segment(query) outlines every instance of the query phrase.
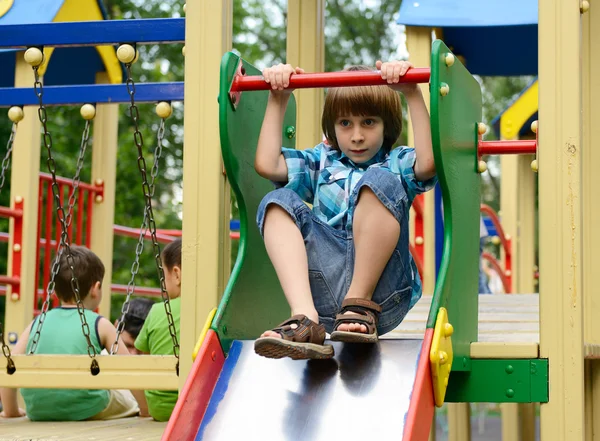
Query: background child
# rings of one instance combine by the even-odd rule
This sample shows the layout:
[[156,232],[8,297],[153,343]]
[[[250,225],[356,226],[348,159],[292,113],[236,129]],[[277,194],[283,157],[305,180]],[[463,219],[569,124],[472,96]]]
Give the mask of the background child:
[[[130,354],[142,354],[135,346],[135,342],[151,309],[155,302],[149,299],[143,298],[135,298],[130,301],[128,312],[125,314],[123,331],[121,333],[121,337]],[[119,320],[115,320],[115,328],[117,325]]]
[[[331,339],[350,342],[376,342],[379,335],[394,330],[421,295],[421,283],[408,246],[408,212],[416,194],[429,190],[436,182],[428,111],[418,85],[399,82],[412,64],[401,61],[386,63],[378,61],[376,66],[390,87],[374,86],[328,89],[321,123],[327,142],[307,150],[282,149],[282,125],[291,89],[286,89],[291,75],[302,75],[303,69],[281,64],[263,71],[264,80],[272,85],[258,143],[255,164],[256,172],[282,187],[266,195],[258,209],[257,222],[264,239],[266,248],[292,311],[292,317],[271,331],[266,331],[255,343],[255,352],[266,357],[327,358],[333,356],[333,347],[323,345],[326,331],[331,333]],[[416,148],[392,149],[402,130],[401,102],[397,91],[402,92],[410,110]],[[371,70],[358,65],[348,70]]]
[[[20,389],[25,402],[27,416],[34,421],[74,421],[90,419],[112,419],[147,414],[145,398],[141,391],[132,391],[135,399],[126,391],[110,390],[56,389]],[[60,306],[47,311],[35,354],[59,354],[82,355],[88,354],[88,345],[82,330],[82,326],[71,284],[71,271],[67,262],[67,253],[63,252],[60,261],[60,270],[56,277],[55,292],[60,301]],[[102,297],[102,285],[105,269],[99,257],[87,248],[73,245],[71,251],[73,256],[75,276],[78,280],[81,300],[85,309],[84,313],[90,330],[90,337],[96,353],[100,354],[103,348],[109,350],[116,338],[116,330],[110,321],[94,312],[100,304]],[[0,390],[4,409],[2,417],[17,417],[25,415],[18,407],[16,389],[5,388]],[[31,347],[36,330],[39,316],[23,332],[14,349],[13,354],[26,354]],[[117,351],[118,355],[130,355],[124,344],[121,340]]]
[[[163,303],[159,302],[153,305],[138,337],[135,342],[135,346],[139,351],[153,355],[169,355],[173,353],[173,342],[169,330],[168,320]],[[181,284],[181,239],[177,239],[164,247],[162,254],[162,264],[164,269],[166,289],[170,299],[170,304],[178,340],[180,339],[180,306]],[[168,421],[178,398],[178,391],[149,390],[144,392],[148,403],[149,414],[157,421]]]

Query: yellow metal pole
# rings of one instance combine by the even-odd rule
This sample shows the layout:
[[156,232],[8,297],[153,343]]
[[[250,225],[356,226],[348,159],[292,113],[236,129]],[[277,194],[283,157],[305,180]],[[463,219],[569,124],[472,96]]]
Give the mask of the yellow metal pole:
[[535,175],[531,169],[531,163],[534,157],[530,155],[518,155],[517,169],[519,188],[517,196],[518,214],[518,218],[516,239],[516,248],[514,251],[517,261],[513,263],[513,267],[516,272],[513,276],[514,293],[520,293],[529,294],[534,292],[534,276],[535,252],[534,248],[535,240]]
[[452,404],[448,404],[448,441],[471,441],[471,426],[470,422],[471,412],[469,403],[454,403]]
[[502,427],[502,441],[520,441],[519,430],[519,422],[518,405],[514,403],[502,403],[500,406],[501,411]]
[[[287,63],[301,67],[308,72],[323,72],[325,68],[324,23],[325,0],[288,0],[286,55]],[[323,107],[324,93],[322,88],[295,90],[296,102],[296,118],[297,132],[296,147],[300,149],[310,148],[322,141],[321,116]]]
[[[423,290],[424,294],[432,294],[435,286],[435,242],[434,193],[431,191],[424,194],[423,220],[424,224],[424,257],[423,268],[424,272],[423,279]],[[429,67],[431,57],[432,31],[430,28],[418,27],[407,27],[406,32],[406,42],[410,60],[413,65],[417,67]],[[420,85],[425,101],[429,108],[429,90],[428,85]],[[414,145],[412,127],[409,119],[407,128],[408,132],[408,145]],[[414,219],[414,210],[411,209],[411,219]],[[410,238],[414,243],[414,237]]]
[[[105,267],[105,273],[102,300],[100,306],[100,314],[110,319],[111,299],[111,290],[113,254],[113,227],[114,221],[116,174],[119,108],[118,104],[97,104],[96,109],[96,116],[93,123],[92,166],[91,183],[104,184],[103,200],[95,203],[92,219],[92,226],[91,249],[100,257]],[[96,83],[108,83],[109,79],[106,73],[98,73]]]
[[540,357],[549,359],[549,402],[541,405],[541,439],[545,441],[580,441],[584,439],[584,377],[582,244],[581,193],[580,195],[582,150],[581,122],[581,21],[579,0],[547,0],[539,3],[539,94],[540,146],[539,151],[540,275]]
[[[18,336],[33,319],[33,309],[34,295],[36,291],[35,276],[39,269],[36,260],[36,250],[39,246],[37,229],[38,217],[38,203],[40,160],[40,125],[36,106],[27,106],[24,110],[24,118],[19,124],[13,148],[11,174],[11,206],[13,206],[17,197],[23,197],[24,208],[21,252],[21,272],[20,295],[19,299],[13,299],[10,287],[7,293],[6,302],[5,334],[14,344],[13,336]],[[33,87],[34,79],[32,69],[24,60],[22,52],[17,52],[16,56],[15,87]],[[14,244],[14,223],[11,219],[9,229],[9,244],[8,275],[12,270],[12,251]]]
[[182,275],[181,342],[180,387],[182,387],[191,367],[193,348],[209,312],[215,307],[224,287],[225,274],[229,271],[223,267],[223,255],[224,215],[228,210],[224,196],[225,184],[220,149],[217,92],[219,88],[219,71],[220,61],[224,53],[231,48],[231,24],[232,4],[231,0],[207,2],[198,0],[188,0],[186,9],[185,116],[183,187],[183,233],[182,260],[185,266]]
[[535,423],[536,413],[536,403],[521,403],[518,405],[519,409],[519,421],[520,441],[535,441],[536,427]]
[[[600,196],[597,191],[600,180],[597,171],[600,164],[600,155],[596,148],[600,135],[600,128],[596,122],[600,113],[599,103],[600,93],[596,78],[600,72],[600,62],[594,50],[600,43],[600,11],[593,2],[588,12],[582,15],[582,52],[582,79],[583,120],[582,201],[583,215],[582,219],[584,236],[583,247],[584,338],[586,344],[600,344],[600,324],[597,319],[600,309],[600,297],[597,293],[596,273],[598,264],[597,252],[600,247],[600,236],[596,224],[597,217],[600,213]],[[586,364],[585,385],[585,401],[586,441],[600,441],[600,363],[596,360],[587,360]]]

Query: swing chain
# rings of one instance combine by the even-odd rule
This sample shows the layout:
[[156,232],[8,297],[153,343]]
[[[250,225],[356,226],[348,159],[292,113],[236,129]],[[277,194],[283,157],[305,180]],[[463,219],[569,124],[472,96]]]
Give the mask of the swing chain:
[[84,165],[84,160],[87,147],[89,144],[89,140],[91,121],[86,119],[84,129],[81,140],[75,175],[72,182],[73,187],[68,202],[68,209],[66,217],[66,223],[67,227],[71,225],[72,219],[73,209],[78,199],[78,191],[81,179],[80,177],[81,171]]
[[[0,192],[4,185],[6,172],[10,164],[10,160],[17,128],[17,123],[13,123],[7,146],[6,154],[2,161],[0,173]],[[17,370],[12,359],[10,347],[5,342],[2,323],[0,320],[0,341],[2,348],[3,355],[7,360],[7,372],[10,376]]]
[[6,153],[2,161],[0,173],[0,192],[3,188],[5,183],[5,178],[6,172],[9,166],[15,138],[17,130],[17,123],[13,123],[12,126],[10,135],[8,140],[7,145]]
[[165,309],[169,326],[169,330],[173,343],[173,353],[177,359],[176,371],[179,375],[179,345],[168,295],[166,289],[164,271],[161,260],[161,252],[156,233],[156,225],[153,213],[152,204],[152,197],[153,193],[148,182],[146,162],[143,155],[143,136],[139,129],[139,113],[138,108],[135,103],[135,84],[131,74],[131,63],[125,64],[127,76],[126,84],[128,93],[131,100],[130,109],[130,116],[134,126],[134,141],[136,145],[138,153],[138,168],[142,177],[142,187],[145,198],[147,218],[148,226],[151,234],[154,252],[155,261],[160,281],[161,295]]
[[10,348],[5,342],[3,331],[3,325],[0,320],[0,342],[2,346],[2,351],[4,356],[7,360],[7,374],[11,375],[16,372],[16,368],[11,356],[11,352]]
[[[135,258],[131,268],[131,277],[128,283],[126,293],[126,298],[121,309],[121,315],[116,327],[116,338],[111,347],[110,353],[111,355],[117,352],[119,344],[119,338],[123,330],[125,323],[125,316],[128,314],[130,306],[130,299],[135,290],[135,278],[139,270],[139,260],[144,248],[144,241],[148,228],[148,212],[145,206],[143,220],[140,228],[140,232],[135,252]],[[154,155],[154,160],[151,174],[150,191],[150,195],[154,197],[155,189],[155,180],[158,173],[158,169],[159,161],[162,155],[162,147],[165,131],[165,119],[161,118],[160,124],[157,136],[157,144]]]
[[90,329],[86,319],[83,305],[81,300],[78,280],[75,275],[74,264],[74,259],[71,251],[66,215],[60,200],[60,192],[56,177],[56,166],[54,158],[52,156],[52,138],[47,126],[47,114],[46,109],[43,103],[43,86],[38,72],[39,66],[33,67],[35,78],[34,89],[39,102],[38,116],[43,128],[43,139],[48,155],[47,166],[52,178],[52,190],[54,199],[57,206],[57,217],[61,225],[61,232],[58,252],[52,268],[51,280],[48,286],[48,293],[42,308],[41,312],[33,339],[29,354],[33,354],[37,346],[45,316],[49,306],[50,298],[54,290],[55,282],[54,280],[60,269],[60,258],[64,249],[67,253],[67,263],[69,267],[71,276],[71,287],[75,297],[78,313],[81,320],[83,333],[88,346],[88,355],[92,358],[91,371],[94,376],[99,372],[99,366],[95,357],[96,351],[90,337]]

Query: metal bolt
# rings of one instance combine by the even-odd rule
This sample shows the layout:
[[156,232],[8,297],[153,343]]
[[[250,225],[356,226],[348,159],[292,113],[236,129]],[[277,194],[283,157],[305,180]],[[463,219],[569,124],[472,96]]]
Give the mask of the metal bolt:
[[506,366],[505,371],[508,374],[512,374],[514,371],[514,367],[510,364]]
[[506,397],[511,398],[513,398],[515,394],[514,390],[512,389],[507,389],[506,392]]

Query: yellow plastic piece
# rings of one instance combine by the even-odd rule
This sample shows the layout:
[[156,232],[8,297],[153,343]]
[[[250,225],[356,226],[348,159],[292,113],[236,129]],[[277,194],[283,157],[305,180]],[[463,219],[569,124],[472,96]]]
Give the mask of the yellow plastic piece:
[[30,47],[25,51],[24,58],[27,63],[32,66],[35,67],[39,66],[43,61],[43,55],[42,51],[38,48],[34,47]]
[[96,110],[94,105],[90,104],[85,104],[80,108],[80,113],[83,119],[87,120],[91,120],[94,118],[96,114]]
[[206,321],[200,335],[198,340],[194,348],[192,356],[192,360],[196,361],[195,360],[204,340],[205,337],[211,325],[217,310],[217,308],[213,308],[209,313]]
[[172,108],[170,104],[170,103],[163,101],[157,104],[156,108],[156,112],[159,117],[165,119],[170,117],[172,113]]
[[182,54],[185,58],[185,46],[183,46],[182,49]]
[[122,62],[126,64],[134,63],[136,61],[137,55],[136,51],[134,47],[128,44],[124,44],[119,46],[117,50],[117,58]]
[[590,7],[589,1],[585,0],[582,0],[580,4],[580,11],[581,13],[585,13],[589,11]]
[[449,67],[453,65],[455,61],[455,57],[452,53],[448,53],[445,57],[445,64]]
[[537,80],[501,115],[500,122],[500,131],[502,139],[516,139],[521,128],[538,110],[538,99],[539,85]]
[[448,321],[447,309],[441,307],[438,312],[432,343],[430,354],[430,361],[434,393],[435,403],[438,408],[443,405],[453,360],[453,352],[451,338],[453,331],[453,327]]
[[0,17],[4,16],[11,8],[14,2],[14,0],[0,0]]
[[531,130],[533,133],[537,133],[538,127],[538,120],[536,120],[531,123]]
[[14,107],[9,108],[8,115],[9,119],[14,123],[19,123],[24,117],[24,112],[22,108],[17,106],[12,106]]

